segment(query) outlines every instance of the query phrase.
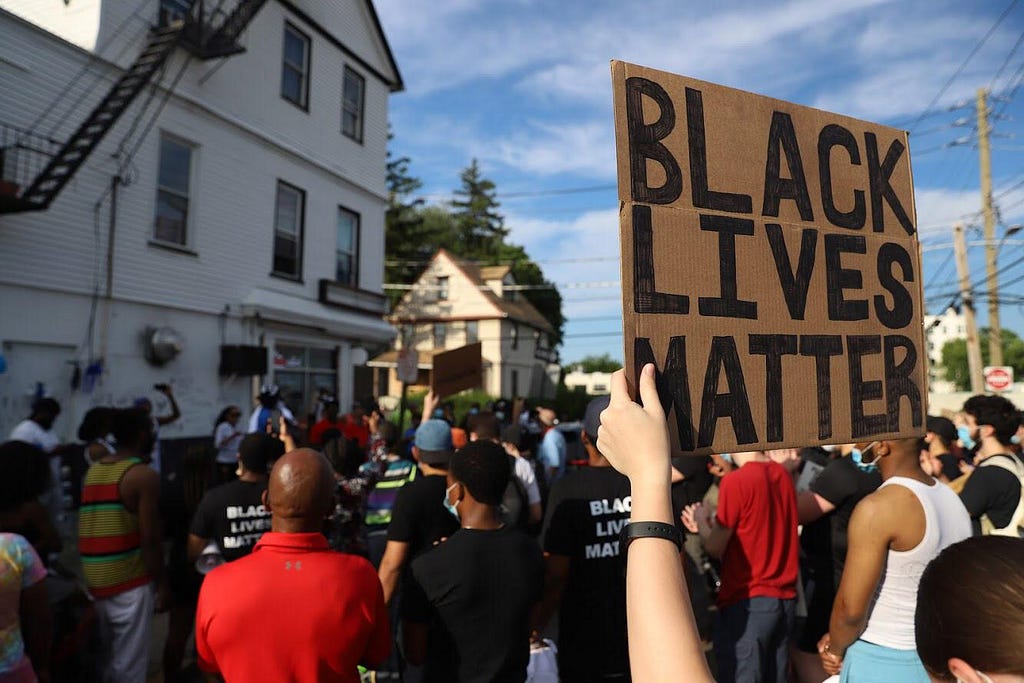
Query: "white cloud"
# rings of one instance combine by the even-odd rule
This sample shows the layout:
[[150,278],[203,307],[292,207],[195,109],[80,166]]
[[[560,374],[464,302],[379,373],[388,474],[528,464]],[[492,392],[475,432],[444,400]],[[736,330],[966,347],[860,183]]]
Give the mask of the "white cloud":
[[497,141],[480,152],[483,158],[493,159],[522,171],[548,175],[562,173],[577,173],[584,176],[614,178],[616,171],[613,128],[610,116],[607,123],[567,121],[559,124],[534,123],[521,132]]

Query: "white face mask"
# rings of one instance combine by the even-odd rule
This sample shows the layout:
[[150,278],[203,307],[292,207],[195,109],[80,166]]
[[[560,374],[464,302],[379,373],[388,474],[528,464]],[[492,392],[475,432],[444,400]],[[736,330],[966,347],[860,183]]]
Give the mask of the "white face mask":
[[[992,679],[982,672],[976,670],[975,672],[977,676],[981,678],[984,683],[993,683]],[[956,678],[957,683],[964,683],[962,679]]]
[[460,516],[457,507],[461,500],[457,500],[453,505],[448,499],[449,492],[458,484],[453,484],[446,489],[444,497],[443,504],[446,510],[455,517],[456,520],[460,520]]

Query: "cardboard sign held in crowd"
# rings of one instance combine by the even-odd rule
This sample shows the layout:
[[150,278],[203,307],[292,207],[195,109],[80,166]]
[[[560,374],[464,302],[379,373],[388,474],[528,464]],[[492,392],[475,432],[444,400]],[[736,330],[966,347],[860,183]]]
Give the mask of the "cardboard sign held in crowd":
[[431,388],[437,396],[442,397],[448,396],[467,389],[480,388],[483,382],[482,361],[482,344],[478,342],[445,352],[434,356],[431,377]]
[[927,397],[920,258],[907,134],[898,130],[717,85],[620,62],[612,62],[618,176],[626,367],[636,374],[646,362],[654,362],[676,452],[704,454],[863,441],[923,434]]

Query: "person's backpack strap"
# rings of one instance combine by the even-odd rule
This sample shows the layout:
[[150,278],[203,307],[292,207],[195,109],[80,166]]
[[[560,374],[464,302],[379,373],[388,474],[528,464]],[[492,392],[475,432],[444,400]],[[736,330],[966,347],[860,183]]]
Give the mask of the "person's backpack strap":
[[997,528],[993,525],[986,515],[982,519],[983,530],[986,535],[999,535],[1015,537],[1020,537],[1024,521],[1024,466],[1016,456],[1009,454],[998,454],[986,458],[979,466],[994,466],[1009,472],[1016,476],[1021,486],[1021,493],[1018,503],[1009,523],[1005,527]]

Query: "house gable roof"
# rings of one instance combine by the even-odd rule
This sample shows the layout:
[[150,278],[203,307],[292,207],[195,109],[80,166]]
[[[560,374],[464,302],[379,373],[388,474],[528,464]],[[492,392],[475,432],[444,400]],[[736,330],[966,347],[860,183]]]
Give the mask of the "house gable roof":
[[[504,279],[512,269],[507,266],[480,267],[475,264],[460,260],[444,249],[440,249],[431,260],[431,266],[439,259],[448,259],[465,277],[471,286],[478,291],[494,310],[493,318],[503,318],[512,320],[549,334],[555,331],[545,317],[526,298],[518,297],[512,302],[499,296],[485,284],[485,280]],[[424,289],[429,285],[422,281],[433,271],[429,265],[398,304],[392,317],[393,320],[414,321],[417,316],[403,315],[403,312],[415,313],[414,294],[422,283]],[[465,316],[453,316],[463,320]]]

